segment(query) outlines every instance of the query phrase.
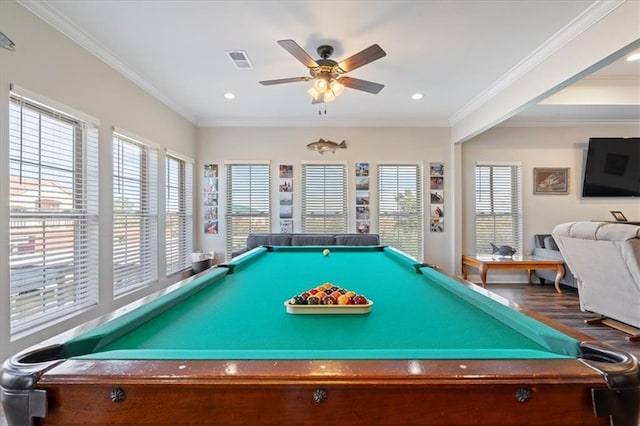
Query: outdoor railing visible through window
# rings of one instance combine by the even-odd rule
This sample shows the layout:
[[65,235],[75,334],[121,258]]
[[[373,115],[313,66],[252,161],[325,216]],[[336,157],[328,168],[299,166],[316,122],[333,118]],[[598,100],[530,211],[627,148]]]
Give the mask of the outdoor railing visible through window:
[[271,228],[270,169],[270,164],[226,164],[227,184],[227,198],[226,213],[227,253],[230,254],[246,247],[247,238],[250,233],[269,233]]
[[347,233],[346,170],[346,166],[342,164],[302,164],[302,221],[301,228],[303,233]]
[[166,169],[165,206],[166,215],[165,232],[165,248],[167,275],[189,268],[191,264],[190,256],[193,249],[193,214],[192,210],[193,178],[193,162],[168,153],[165,158]]
[[9,198],[10,218],[9,222],[10,314],[11,334],[19,333],[76,314],[98,302],[98,120],[21,89],[14,88],[10,95],[9,116]]
[[114,295],[119,296],[139,288],[150,285],[158,279],[157,222],[157,183],[158,149],[151,144],[126,135],[120,130],[114,131],[113,142],[113,265]]
[[404,165],[388,164],[390,165],[378,165],[378,227],[380,238],[382,243],[396,248],[419,260],[423,259],[423,235],[424,223],[423,219],[422,176],[420,165]]
[[477,163],[475,169],[475,209],[476,253],[491,253],[491,243],[498,245],[509,245],[516,248],[518,254],[522,253],[522,206],[521,183],[521,167],[517,164],[505,164]]

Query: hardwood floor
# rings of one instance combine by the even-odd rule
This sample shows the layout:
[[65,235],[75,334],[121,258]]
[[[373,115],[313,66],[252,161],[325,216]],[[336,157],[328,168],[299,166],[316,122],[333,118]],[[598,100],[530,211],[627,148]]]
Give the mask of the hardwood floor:
[[[583,320],[595,317],[593,314],[581,312],[579,308],[579,301],[577,291],[571,288],[562,286],[564,292],[560,294],[556,292],[552,284],[541,285],[537,284],[530,285],[519,283],[517,284],[486,284],[487,289],[502,296],[524,308],[534,311],[562,324],[570,327],[619,349],[631,353],[640,359],[640,342],[628,342],[624,333],[603,325],[587,325]],[[6,422],[0,407],[0,426],[5,426]]]
[[523,284],[487,284],[485,288],[516,303],[520,306],[534,311],[551,319],[624,351],[631,353],[640,359],[640,342],[631,342],[626,339],[627,334],[604,325],[587,325],[584,320],[597,317],[597,315],[580,311],[578,295],[577,290],[570,287],[562,286],[563,294],[556,293],[552,283],[542,286],[536,283],[531,285]]

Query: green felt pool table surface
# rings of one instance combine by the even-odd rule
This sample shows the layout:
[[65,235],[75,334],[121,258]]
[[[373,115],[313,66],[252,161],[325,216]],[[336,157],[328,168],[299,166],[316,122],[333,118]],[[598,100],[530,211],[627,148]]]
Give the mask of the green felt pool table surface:
[[[275,247],[270,250],[259,248],[224,267],[200,277],[181,290],[66,343],[66,355],[72,356],[114,359],[477,359],[533,359],[577,357],[578,341],[469,289],[453,279],[417,262],[394,249],[382,247],[330,247],[331,253],[325,257],[322,247]],[[363,294],[374,303],[369,314],[350,315],[294,315],[286,312],[284,302],[294,296],[326,282]]]
[[[329,256],[323,256],[323,247],[261,247],[177,284],[158,294],[140,300],[25,351],[4,362],[0,381],[3,405],[10,426],[27,424],[72,425],[76,424],[177,425],[427,425],[508,425],[521,424],[572,425],[639,424],[640,369],[635,358],[515,305],[482,288],[419,262],[390,247],[331,247]],[[369,313],[349,315],[299,315],[286,312],[285,300],[326,282],[361,293],[374,302]]]

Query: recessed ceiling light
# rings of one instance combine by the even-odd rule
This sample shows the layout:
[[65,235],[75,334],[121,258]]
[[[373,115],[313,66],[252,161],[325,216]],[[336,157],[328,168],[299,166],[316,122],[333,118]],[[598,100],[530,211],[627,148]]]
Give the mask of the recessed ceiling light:
[[640,60],[640,52],[629,55],[626,59],[628,61],[633,61]]
[[410,97],[414,100],[419,100],[423,98],[423,94],[421,93],[415,93]]
[[232,93],[228,92],[224,94],[224,96],[225,98],[230,100],[235,99],[235,95]]

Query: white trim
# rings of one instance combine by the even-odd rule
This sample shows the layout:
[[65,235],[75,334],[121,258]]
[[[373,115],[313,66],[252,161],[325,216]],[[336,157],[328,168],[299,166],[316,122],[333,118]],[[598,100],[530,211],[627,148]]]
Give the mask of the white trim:
[[484,161],[480,160],[475,162],[475,166],[516,166],[521,167],[523,163],[516,161]]
[[400,166],[411,165],[413,166],[418,165],[422,167],[424,166],[424,162],[422,161],[389,161],[386,160],[382,161],[377,161],[376,164],[379,165],[398,165]]
[[449,121],[451,126],[459,122],[481,107],[494,97],[516,81],[524,76],[534,68],[539,65],[569,42],[574,39],[624,3],[626,0],[608,0],[604,1],[596,1],[577,17],[570,22],[515,66],[462,108],[451,116]]
[[120,128],[113,126],[112,128],[114,135],[119,135],[131,140],[133,142],[141,144],[146,146],[151,149],[160,150],[160,145],[145,138],[139,136],[131,132],[129,132]]
[[272,164],[270,160],[225,160],[224,163],[226,165],[268,165]]
[[302,165],[333,165],[344,166],[348,166],[348,162],[347,161],[343,161],[327,160],[326,161],[320,160],[303,160],[299,162]]
[[203,119],[196,122],[196,127],[281,127],[325,127],[329,126],[336,127],[372,127],[376,128],[383,127],[433,128],[446,128],[450,127],[450,123],[447,119],[430,121],[426,120],[399,120],[393,121],[381,119],[377,120],[362,119],[344,120],[327,117],[322,117],[321,119],[315,120],[297,120],[290,118],[284,118],[281,120],[242,119],[234,120]]
[[640,128],[640,122],[636,120],[622,120],[618,119],[612,120],[579,120],[575,119],[567,120],[533,120],[512,118],[501,123],[496,127],[505,127],[516,128],[521,127],[525,128],[540,127],[631,127]]
[[97,126],[101,125],[99,119],[61,103],[26,89],[13,83],[10,83],[10,95],[20,97],[32,102],[40,105],[48,110],[52,110],[63,115],[68,116],[74,119]]
[[193,159],[180,153],[174,151],[167,148],[165,148],[165,155],[167,155],[186,162],[189,163],[193,164],[196,162]]
[[20,4],[66,36],[132,82],[193,124],[196,124],[196,118],[183,106],[166,96],[154,86],[122,62],[105,47],[94,38],[72,22],[55,8],[50,1],[44,0],[15,0]]

